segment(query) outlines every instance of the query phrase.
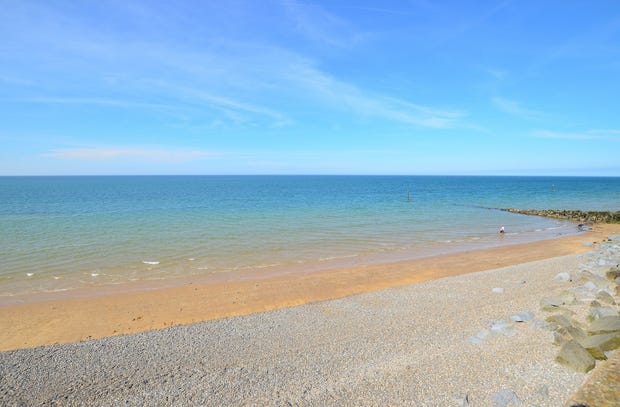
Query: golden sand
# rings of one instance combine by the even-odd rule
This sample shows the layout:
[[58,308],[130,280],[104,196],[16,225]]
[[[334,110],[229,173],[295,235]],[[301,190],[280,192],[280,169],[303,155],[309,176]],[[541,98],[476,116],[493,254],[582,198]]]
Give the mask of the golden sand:
[[437,256],[395,263],[379,264],[313,272],[297,272],[275,276],[253,274],[250,278],[244,277],[226,280],[220,277],[195,277],[179,281],[177,286],[160,288],[150,286],[134,287],[131,292],[113,293],[121,287],[82,292],[69,298],[59,298],[41,301],[41,297],[33,297],[30,303],[0,307],[0,351],[84,340],[139,332],[172,326],[248,314],[341,297],[439,278],[486,270],[543,259],[584,252],[592,249],[584,246],[584,242],[599,242],[609,234],[620,232],[620,225],[596,225],[592,231],[582,234],[544,241]]

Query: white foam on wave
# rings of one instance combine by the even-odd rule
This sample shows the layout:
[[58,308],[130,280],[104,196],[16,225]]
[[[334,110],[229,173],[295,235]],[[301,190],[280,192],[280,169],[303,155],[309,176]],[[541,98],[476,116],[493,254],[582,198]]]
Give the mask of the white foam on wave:
[[27,277],[32,277],[34,274],[35,273],[26,273]]
[[203,267],[197,267],[198,270],[207,270],[210,268],[205,266]]
[[195,261],[195,258],[188,258],[188,261]]
[[99,273],[91,273],[92,278],[93,277],[96,277],[100,275]]
[[161,263],[158,261],[142,261],[143,264],[153,265],[157,265]]

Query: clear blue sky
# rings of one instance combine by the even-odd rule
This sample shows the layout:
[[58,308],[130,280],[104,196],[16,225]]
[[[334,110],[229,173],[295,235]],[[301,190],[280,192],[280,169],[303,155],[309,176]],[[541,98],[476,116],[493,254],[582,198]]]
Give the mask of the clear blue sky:
[[201,1],[41,1],[3,0],[0,16],[0,175],[37,174],[445,174],[620,175],[620,1],[287,1],[251,0]]

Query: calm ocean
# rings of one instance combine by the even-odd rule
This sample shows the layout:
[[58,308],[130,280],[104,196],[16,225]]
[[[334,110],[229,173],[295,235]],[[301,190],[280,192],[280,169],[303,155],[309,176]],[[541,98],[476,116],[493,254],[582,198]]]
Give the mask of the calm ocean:
[[[19,294],[68,290],[85,286],[115,284],[138,280],[161,279],[197,274],[296,266],[312,269],[410,259],[423,256],[542,239],[575,232],[575,226],[567,222],[507,213],[486,208],[505,207],[556,209],[620,210],[620,178],[523,177],[375,176],[124,176],[120,177],[0,177],[0,298]],[[508,232],[502,239],[497,232],[503,224]]]

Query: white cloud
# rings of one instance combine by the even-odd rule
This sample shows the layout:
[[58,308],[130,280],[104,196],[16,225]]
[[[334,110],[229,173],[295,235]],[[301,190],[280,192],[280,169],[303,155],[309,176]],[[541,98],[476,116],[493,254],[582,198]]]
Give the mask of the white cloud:
[[41,155],[45,157],[66,160],[91,160],[106,161],[124,159],[131,159],[143,161],[176,162],[181,162],[192,161],[217,156],[218,153],[204,150],[182,149],[163,149],[117,148],[68,148],[64,149],[54,149],[49,152]]
[[541,112],[523,107],[519,102],[499,97],[495,97],[491,99],[493,103],[497,108],[503,112],[522,118],[532,120],[539,120],[543,118],[545,114]]
[[369,92],[348,83],[339,80],[310,66],[298,66],[289,74],[294,76],[293,80],[299,85],[319,98],[322,102],[338,108],[362,115],[379,117],[390,120],[430,128],[448,128],[455,127],[459,119],[466,115],[462,111],[443,110],[412,103],[395,98]]
[[351,23],[328,12],[317,4],[292,2],[281,3],[292,21],[296,30],[307,38],[322,45],[338,47],[347,47],[356,42],[362,35],[355,29]]
[[539,138],[557,139],[564,140],[596,140],[613,138],[613,134],[620,134],[620,132],[612,131],[607,130],[605,134],[597,130],[590,130],[578,133],[565,133],[546,130],[536,130],[532,132],[532,136]]

